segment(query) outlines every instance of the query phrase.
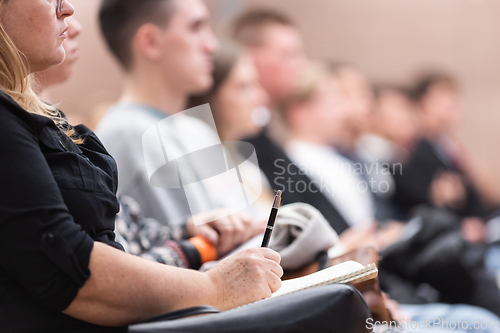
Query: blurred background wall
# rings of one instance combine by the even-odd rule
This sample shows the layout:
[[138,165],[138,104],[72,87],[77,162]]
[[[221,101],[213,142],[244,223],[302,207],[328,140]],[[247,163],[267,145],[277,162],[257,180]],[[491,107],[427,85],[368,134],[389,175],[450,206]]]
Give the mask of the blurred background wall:
[[[461,81],[464,94],[465,118],[457,134],[481,169],[485,181],[490,183],[494,196],[500,200],[500,154],[497,147],[500,137],[500,40],[497,35],[500,30],[500,1],[496,0],[272,0],[206,0],[211,11],[216,32],[222,36],[226,24],[241,11],[249,7],[264,6],[282,10],[296,20],[304,36],[307,52],[311,57],[348,62],[357,66],[376,82],[389,82],[402,83],[409,82],[420,70],[437,68],[449,71]],[[54,102],[59,102],[73,123],[82,122],[93,128],[99,116],[119,95],[122,73],[106,49],[99,34],[97,22],[97,10],[100,0],[70,0],[76,9],[76,17],[86,29],[80,38],[81,58],[77,69],[71,80],[62,86],[52,88],[50,92]]]

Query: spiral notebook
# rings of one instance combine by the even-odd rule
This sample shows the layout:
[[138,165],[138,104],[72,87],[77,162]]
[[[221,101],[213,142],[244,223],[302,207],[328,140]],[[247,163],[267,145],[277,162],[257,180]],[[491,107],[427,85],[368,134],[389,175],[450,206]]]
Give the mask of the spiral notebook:
[[283,281],[281,288],[270,296],[275,297],[306,289],[323,285],[342,283],[356,284],[376,278],[378,274],[378,270],[375,264],[371,264],[366,267],[355,261],[347,261],[340,264],[333,266],[303,277]]

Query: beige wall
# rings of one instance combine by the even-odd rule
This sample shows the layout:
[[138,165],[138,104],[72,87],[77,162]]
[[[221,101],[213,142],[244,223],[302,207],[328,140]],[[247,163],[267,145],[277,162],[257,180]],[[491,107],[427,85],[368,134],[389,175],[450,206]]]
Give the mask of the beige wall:
[[[326,59],[346,61],[357,65],[376,81],[407,82],[420,68],[439,67],[451,71],[461,80],[465,94],[466,115],[458,134],[481,169],[483,177],[492,185],[500,184],[500,175],[496,171],[500,166],[500,155],[496,151],[500,136],[500,131],[496,129],[500,121],[500,94],[496,92],[500,86],[500,42],[498,35],[500,28],[500,1],[494,0],[272,0],[207,0],[212,12],[217,30],[234,15],[247,6],[264,5],[283,10],[296,19],[303,33],[309,55]],[[102,101],[113,100],[118,96],[121,76],[117,67],[106,51],[98,33],[95,13],[100,0],[71,0],[77,10],[76,16],[87,29],[81,39],[81,60],[75,75],[68,84],[51,90],[54,100],[63,99],[61,106],[74,120],[80,119],[92,125],[87,115],[89,110]],[[500,198],[500,186],[493,186],[496,195]]]

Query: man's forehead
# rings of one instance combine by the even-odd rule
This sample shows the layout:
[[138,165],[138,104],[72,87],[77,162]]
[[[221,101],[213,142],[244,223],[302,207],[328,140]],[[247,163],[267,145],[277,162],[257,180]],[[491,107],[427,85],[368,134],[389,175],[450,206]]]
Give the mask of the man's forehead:
[[297,47],[301,48],[302,44],[301,37],[297,29],[293,27],[279,24],[270,24],[269,26],[265,27],[262,33],[262,44],[266,46],[284,46],[282,45]]
[[176,11],[178,15],[180,15],[186,18],[197,20],[208,20],[209,16],[209,12],[207,6],[203,1],[199,0],[175,0]]

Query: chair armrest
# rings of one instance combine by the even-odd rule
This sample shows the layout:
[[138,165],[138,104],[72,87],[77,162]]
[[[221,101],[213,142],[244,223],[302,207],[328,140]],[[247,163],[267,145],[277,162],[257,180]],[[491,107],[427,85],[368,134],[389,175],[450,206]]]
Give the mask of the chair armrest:
[[220,311],[214,307],[206,305],[202,306],[192,307],[171,312],[155,317],[142,321],[135,323],[138,324],[142,324],[155,322],[173,320],[178,319],[207,314],[220,313]]
[[129,333],[177,332],[204,333],[270,333],[303,332],[327,333],[331,332],[340,333],[367,333],[366,322],[370,316],[370,311],[361,294],[354,288],[348,285],[329,285],[304,290],[258,302],[224,312],[203,316],[173,320],[166,320],[150,323],[133,325],[129,327]]

